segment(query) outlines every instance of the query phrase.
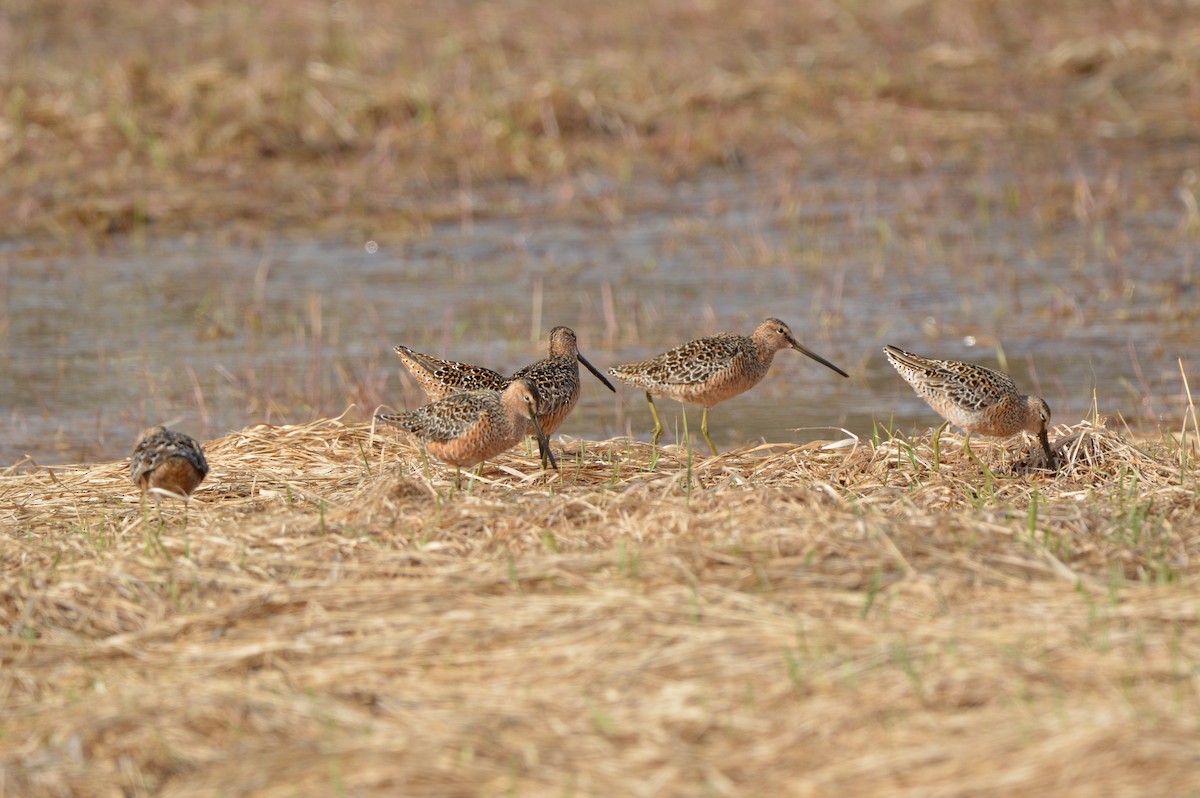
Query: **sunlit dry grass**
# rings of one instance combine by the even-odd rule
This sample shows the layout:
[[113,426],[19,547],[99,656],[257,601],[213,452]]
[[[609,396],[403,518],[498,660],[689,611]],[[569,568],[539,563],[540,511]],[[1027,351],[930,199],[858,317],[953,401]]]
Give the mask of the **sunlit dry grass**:
[[459,493],[451,474],[391,431],[328,420],[292,427],[255,426],[206,444],[213,471],[188,511],[169,504],[162,522],[140,508],[122,462],[11,474],[0,479],[3,645],[0,766],[7,794],[382,795],[1013,794],[1184,794],[1196,788],[1195,718],[1200,706],[1195,577],[1200,544],[1195,435],[1133,440],[1094,420],[1054,430],[1066,463],[1058,473],[1023,469],[1024,444],[972,442],[990,477],[947,434],[934,452],[931,435],[743,448],[716,458],[624,440],[559,442],[561,474],[541,475],[533,449],[501,456]]
[[[0,475],[0,794],[25,795],[1192,795],[1200,789],[1196,726],[1200,700],[1196,573],[1200,534],[1195,413],[1173,432],[1144,438],[1096,417],[1055,429],[1063,469],[1040,471],[1024,443],[971,441],[983,464],[966,457],[959,437],[894,433],[802,445],[765,443],[716,457],[625,440],[558,442],[561,473],[541,474],[532,448],[502,455],[465,488],[396,433],[343,419],[244,429],[205,444],[213,470],[188,510],[170,502],[161,520],[139,504],[123,462],[54,468],[19,463]],[[242,244],[282,231],[401,239],[436,222],[528,213],[523,186],[536,188],[537,212],[619,220],[637,200],[622,190],[646,174],[669,180],[715,167],[787,175],[829,156],[891,179],[957,159],[981,159],[972,175],[1020,162],[1008,196],[978,192],[977,222],[990,237],[992,213],[1022,213],[1047,230],[1068,220],[1089,230],[1087,248],[1122,251],[1120,215],[1162,207],[1146,193],[1168,191],[1180,250],[1200,228],[1194,179],[1200,20],[1187,3],[876,2],[400,3],[45,3],[13,0],[0,15],[0,213],[7,236],[95,245],[111,236],[214,234]],[[349,398],[364,408],[394,398],[376,360],[327,375],[320,353],[337,345],[318,293],[269,319],[265,259],[253,292],[228,287],[196,301],[197,338],[261,330],[271,347],[283,323],[314,358],[306,370],[245,366],[222,374],[254,418],[307,418]],[[919,192],[894,215],[872,216],[843,260],[818,245],[824,221],[800,210],[871,201],[856,184],[836,191],[783,178],[762,203],[797,228],[795,244],[726,244],[722,269],[788,262],[835,283],[851,262],[904,291],[904,267],[883,257],[891,241],[916,270],[943,247],[926,218],[964,204],[957,193]],[[605,287],[603,348],[661,337],[666,324],[653,299],[620,285]],[[1069,166],[1093,147],[1118,151],[1125,143],[1155,158],[1076,177]],[[968,246],[947,256],[987,291],[1005,290],[1003,271]],[[541,304],[485,329],[488,337],[540,337]],[[1101,258],[1113,267],[1091,289],[1123,296],[1125,257]],[[1162,315],[1190,319],[1185,278],[1161,304]],[[812,314],[824,327],[844,323],[828,295],[813,294]],[[155,412],[193,400],[155,393],[161,374],[142,375]],[[1076,322],[1085,311],[1065,295],[1053,318]],[[192,373],[194,402],[205,416],[206,395]]]

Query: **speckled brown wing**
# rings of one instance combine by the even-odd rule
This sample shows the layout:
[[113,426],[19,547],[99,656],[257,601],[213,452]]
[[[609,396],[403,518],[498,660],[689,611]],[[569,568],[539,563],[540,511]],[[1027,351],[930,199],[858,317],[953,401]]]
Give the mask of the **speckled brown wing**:
[[949,404],[970,412],[979,412],[1002,403],[1015,401],[1020,395],[1017,385],[1007,374],[985,367],[964,362],[929,359],[888,345],[884,350],[890,362],[916,392],[940,410],[939,405]]
[[426,393],[431,401],[436,401],[461,392],[481,390],[503,390],[509,380],[493,370],[480,366],[441,359],[415,351],[403,345],[398,345],[393,349],[406,368]]
[[380,413],[376,416],[384,422],[397,426],[427,441],[444,442],[456,439],[465,434],[489,412],[501,412],[500,395],[495,391],[483,390],[457,393],[410,411],[399,413]]
[[735,334],[724,333],[687,342],[652,359],[610,368],[607,373],[629,384],[648,391],[665,386],[693,385],[703,383],[723,371],[737,368],[749,356],[753,357],[752,344],[748,338]]

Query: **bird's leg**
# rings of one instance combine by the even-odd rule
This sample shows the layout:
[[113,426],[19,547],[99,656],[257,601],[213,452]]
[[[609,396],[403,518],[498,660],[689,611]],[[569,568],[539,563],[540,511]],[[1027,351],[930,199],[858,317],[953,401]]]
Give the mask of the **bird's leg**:
[[652,439],[652,446],[657,446],[663,434],[664,429],[658,414],[651,393],[646,391],[646,398],[654,421],[655,427]]
[[529,423],[532,427],[538,443],[541,468],[544,473],[550,468],[557,470],[558,466],[553,454],[550,442],[535,413],[529,416]]
[[949,425],[950,421],[946,421],[935,430],[932,440],[932,444],[934,453],[934,466],[935,470],[940,470],[940,439],[943,432]]
[[989,482],[993,481],[995,477],[993,473],[989,468],[974,452],[969,446],[970,432],[968,431],[965,436],[964,441],[964,450],[968,455],[982,470],[985,476]]
[[709,435],[708,430],[708,414],[709,408],[705,405],[702,415],[702,421],[701,428],[702,434],[708,445],[713,456],[717,456],[718,452]]

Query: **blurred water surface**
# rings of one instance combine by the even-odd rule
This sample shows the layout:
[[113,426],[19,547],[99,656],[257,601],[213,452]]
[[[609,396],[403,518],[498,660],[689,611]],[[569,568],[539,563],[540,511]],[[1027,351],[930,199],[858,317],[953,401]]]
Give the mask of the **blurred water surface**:
[[[648,357],[691,338],[719,331],[748,332],[768,314],[787,320],[803,343],[852,373],[846,380],[794,352],[782,352],[760,387],[713,410],[710,429],[719,446],[838,437],[840,428],[868,437],[877,421],[909,432],[939,421],[888,366],[879,349],[887,342],[924,354],[1005,366],[1024,388],[1045,395],[1059,422],[1076,423],[1097,403],[1101,412],[1143,429],[1179,427],[1184,400],[1178,357],[1198,379],[1197,220],[1188,214],[1195,180],[1182,167],[1136,161],[1110,161],[1019,175],[1003,169],[927,169],[887,181],[826,164],[801,175],[718,174],[669,186],[580,179],[570,190],[594,194],[595,213],[565,212],[552,194],[513,190],[504,215],[475,215],[425,231],[400,244],[284,238],[254,249],[187,241],[127,243],[103,252],[66,255],[14,243],[0,250],[0,464],[29,455],[42,464],[124,458],[142,427],[165,421],[204,440],[261,421],[284,424],[340,413],[353,403],[349,418],[366,419],[376,405],[415,406],[423,399],[390,350],[396,343],[508,372],[543,355],[546,331],[558,323],[575,328],[584,354],[600,367]],[[583,402],[561,432],[584,438],[649,434],[651,423],[640,391],[613,396],[586,374]],[[676,423],[679,405],[662,401],[665,423]]]

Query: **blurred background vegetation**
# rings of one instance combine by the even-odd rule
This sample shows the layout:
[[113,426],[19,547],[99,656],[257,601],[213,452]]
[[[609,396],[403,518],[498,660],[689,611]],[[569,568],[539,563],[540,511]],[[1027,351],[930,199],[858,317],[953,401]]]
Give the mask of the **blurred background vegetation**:
[[898,0],[786,3],[763,0],[631,0],[497,3],[363,0],[356,2],[130,2],[6,0],[0,8],[0,212],[6,237],[87,241],[132,231],[160,233],[310,229],[396,236],[460,213],[511,213],[510,183],[556,188],[554,210],[622,212],[621,199],[578,189],[577,179],[600,176],[619,188],[642,173],[670,179],[715,167],[787,170],[820,153],[862,157],[873,171],[919,170],[933,162],[1007,152],[1029,165],[1066,163],[1078,148],[1153,148],[1163,169],[1187,168],[1200,148],[1200,6],[1193,0],[1126,2],[999,0]]

